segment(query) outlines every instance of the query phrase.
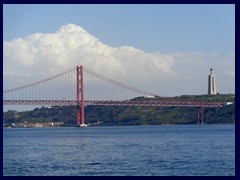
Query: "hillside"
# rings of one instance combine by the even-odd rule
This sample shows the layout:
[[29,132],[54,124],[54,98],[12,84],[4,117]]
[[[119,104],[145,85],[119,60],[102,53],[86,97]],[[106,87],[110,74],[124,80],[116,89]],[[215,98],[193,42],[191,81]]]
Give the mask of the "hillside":
[[[134,107],[102,106],[87,106],[85,109],[85,120],[86,124],[91,123],[91,124],[106,125],[146,125],[169,124],[197,124],[197,113],[199,108],[189,107],[190,108],[180,107]],[[76,123],[76,107],[63,107],[55,106],[50,108],[48,107],[35,108],[33,111],[19,112],[13,110],[3,113],[3,123],[5,127],[13,123],[17,124],[19,123],[62,122],[64,123],[63,126],[74,126]],[[216,102],[233,102],[233,104],[219,108],[204,108],[204,119],[205,123],[211,124],[216,123],[235,123],[235,95],[229,94],[225,95],[217,95],[213,96],[203,95],[185,95],[173,97],[163,97],[149,98],[139,97],[132,100],[145,101],[149,100],[174,101],[193,101]]]

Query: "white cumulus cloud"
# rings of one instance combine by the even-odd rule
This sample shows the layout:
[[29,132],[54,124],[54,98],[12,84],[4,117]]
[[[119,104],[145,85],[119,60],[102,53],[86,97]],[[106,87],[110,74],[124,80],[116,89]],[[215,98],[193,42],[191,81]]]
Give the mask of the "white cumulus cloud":
[[[74,24],[69,24],[61,27],[54,33],[49,33],[45,34],[39,33],[33,34],[23,38],[19,38],[4,42],[3,54],[4,74],[4,83],[8,83],[10,76],[27,73],[32,75],[31,79],[25,78],[26,82],[37,80],[56,74],[74,67],[78,65],[83,65],[95,71],[105,75],[128,83],[127,79],[132,78],[131,82],[138,81],[142,79],[150,79],[154,76],[158,75],[165,76],[172,73],[172,68],[174,64],[174,58],[171,56],[144,52],[131,46],[125,46],[114,48],[103,43],[95,37],[79,26]],[[16,85],[23,85],[24,82],[18,82],[15,77],[15,82],[8,85],[11,88]]]

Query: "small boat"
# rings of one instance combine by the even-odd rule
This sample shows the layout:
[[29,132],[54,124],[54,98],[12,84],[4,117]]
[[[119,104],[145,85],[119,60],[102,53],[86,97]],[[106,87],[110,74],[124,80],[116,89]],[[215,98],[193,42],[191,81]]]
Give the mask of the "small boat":
[[87,124],[80,124],[80,127],[87,127]]

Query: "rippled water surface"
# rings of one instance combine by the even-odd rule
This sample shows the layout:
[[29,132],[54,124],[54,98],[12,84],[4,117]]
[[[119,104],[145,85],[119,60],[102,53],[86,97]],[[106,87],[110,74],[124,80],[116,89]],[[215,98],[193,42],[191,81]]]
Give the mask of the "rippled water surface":
[[151,175],[158,176],[189,175],[212,175],[216,176],[235,175],[235,125],[170,125],[168,126],[130,126],[71,128],[46,128],[12,129],[3,128],[3,175],[7,176],[24,175],[45,175],[62,176],[66,175],[75,176],[108,176],[114,175],[147,176]]

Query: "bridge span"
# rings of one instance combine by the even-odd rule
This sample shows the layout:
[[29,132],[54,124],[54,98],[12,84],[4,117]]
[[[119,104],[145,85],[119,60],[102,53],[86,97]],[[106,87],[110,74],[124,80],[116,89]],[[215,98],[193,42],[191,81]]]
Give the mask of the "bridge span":
[[[171,107],[169,106],[176,107],[220,107],[224,106],[225,102],[211,102],[191,101],[134,101],[130,100],[114,101],[110,100],[110,101],[87,100],[85,101],[84,102],[84,106],[150,106],[148,107],[164,106]],[[79,101],[75,100],[3,100],[3,104],[6,105],[37,105],[56,106],[75,106],[79,105]]]
[[204,123],[204,107],[211,108],[221,107],[225,105],[224,102],[214,102],[192,101],[164,101],[156,99],[142,100],[135,100],[136,97],[162,97],[153,93],[133,87],[129,86],[86,68],[81,65],[59,74],[43,80],[28,84],[23,86],[10,89],[3,91],[3,105],[14,105],[59,106],[76,106],[77,108],[76,116],[78,125],[85,125],[84,107],[89,106],[125,106],[158,107],[195,107],[199,108],[198,113],[198,122]]

